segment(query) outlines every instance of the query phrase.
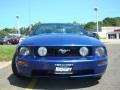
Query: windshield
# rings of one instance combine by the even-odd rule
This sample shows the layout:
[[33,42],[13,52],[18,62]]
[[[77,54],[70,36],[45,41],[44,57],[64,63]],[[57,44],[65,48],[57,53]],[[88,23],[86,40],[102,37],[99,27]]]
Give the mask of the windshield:
[[34,35],[42,34],[53,33],[66,33],[79,34],[85,34],[85,32],[81,27],[80,25],[76,24],[41,24],[37,26],[33,29],[31,34]]

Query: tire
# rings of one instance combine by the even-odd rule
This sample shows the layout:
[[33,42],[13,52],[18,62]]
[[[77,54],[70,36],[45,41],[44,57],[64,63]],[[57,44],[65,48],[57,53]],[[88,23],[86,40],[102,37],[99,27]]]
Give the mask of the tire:
[[8,40],[6,43],[6,45],[9,45],[10,44]]
[[12,70],[14,75],[19,78],[25,78],[25,77],[18,73],[18,71],[16,65],[16,53],[13,57],[12,64]]
[[4,41],[3,45],[7,45],[6,41],[5,43]]
[[3,43],[0,44],[3,45]]
[[98,76],[96,77],[92,77],[93,79],[97,81],[101,79],[102,77],[103,76]]

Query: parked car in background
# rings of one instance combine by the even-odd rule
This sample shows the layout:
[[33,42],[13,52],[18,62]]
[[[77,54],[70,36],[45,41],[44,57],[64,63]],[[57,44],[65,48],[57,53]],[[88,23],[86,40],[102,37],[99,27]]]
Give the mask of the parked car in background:
[[95,37],[93,38],[99,39],[99,37],[98,33],[94,32],[88,32],[88,35],[91,37]]
[[20,43],[21,42],[29,36],[21,36],[19,42]]
[[76,24],[55,23],[49,24],[51,23],[47,24],[41,24],[37,26],[36,27],[28,38],[24,40],[19,44],[17,46],[16,51],[13,57],[12,64],[12,69],[14,74],[18,77],[68,77],[74,78],[77,77],[88,77],[88,76],[93,78],[93,80],[97,80],[101,79],[101,78],[105,72],[107,67],[107,52],[105,47],[104,44],[97,39],[89,36],[88,35],[84,29],[82,29],[80,25]]
[[0,44],[2,45],[7,44],[5,45],[10,44],[9,40],[13,37],[9,36],[0,36]]
[[18,36],[13,36],[11,37],[13,38],[9,39],[9,43],[14,44],[18,44],[20,39],[20,37]]

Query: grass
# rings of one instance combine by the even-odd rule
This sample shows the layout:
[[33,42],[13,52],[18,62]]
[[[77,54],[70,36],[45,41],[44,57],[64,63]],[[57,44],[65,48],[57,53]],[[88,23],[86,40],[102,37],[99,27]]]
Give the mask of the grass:
[[16,46],[8,45],[1,45],[0,48],[0,61],[8,61],[12,60],[13,55],[15,52]]

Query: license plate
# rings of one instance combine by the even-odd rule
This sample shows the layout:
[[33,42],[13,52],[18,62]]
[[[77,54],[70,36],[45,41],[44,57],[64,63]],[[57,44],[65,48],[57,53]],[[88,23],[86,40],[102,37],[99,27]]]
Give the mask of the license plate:
[[72,68],[70,67],[56,67],[55,70],[55,74],[72,74]]

